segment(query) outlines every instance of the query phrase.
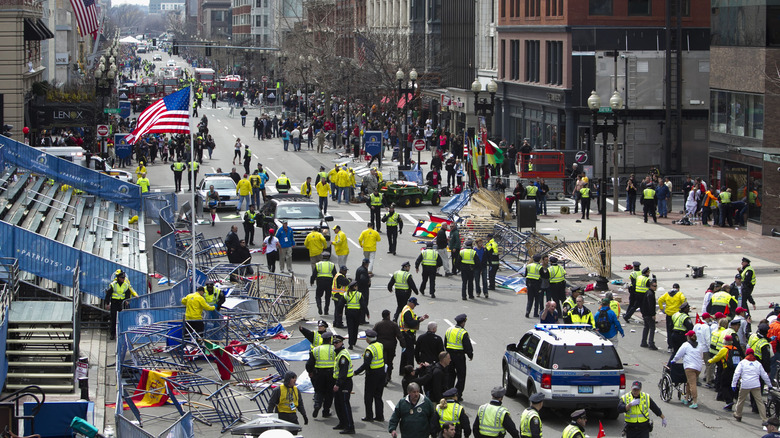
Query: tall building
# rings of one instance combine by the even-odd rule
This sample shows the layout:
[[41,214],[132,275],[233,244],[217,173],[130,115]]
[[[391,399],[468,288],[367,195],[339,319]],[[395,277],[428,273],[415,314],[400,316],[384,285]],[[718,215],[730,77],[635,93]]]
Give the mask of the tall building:
[[169,11],[182,10],[185,8],[185,0],[149,0],[149,14],[164,14]]
[[518,145],[526,138],[534,148],[583,151],[588,160],[585,165],[595,164],[595,171],[600,172],[601,137],[595,145],[591,129],[591,113],[587,106],[587,98],[595,89],[605,107],[615,89],[623,98],[626,107],[621,113],[617,163],[620,171],[628,173],[658,167],[664,174],[705,173],[707,167],[701,158],[708,147],[706,123],[709,97],[705,86],[709,79],[709,20],[710,0],[500,0],[498,19],[498,52],[499,101],[496,118],[497,134]]
[[780,206],[780,128],[766,121],[775,119],[774,114],[780,116],[780,107],[774,103],[780,103],[780,76],[777,69],[780,64],[780,5],[770,0],[759,0],[751,2],[730,2],[722,0],[713,0],[711,12],[711,70],[710,77],[709,152],[708,185],[720,190],[731,189],[733,201],[747,198],[749,219],[747,223],[749,230],[768,235],[780,228],[780,218],[773,213]]

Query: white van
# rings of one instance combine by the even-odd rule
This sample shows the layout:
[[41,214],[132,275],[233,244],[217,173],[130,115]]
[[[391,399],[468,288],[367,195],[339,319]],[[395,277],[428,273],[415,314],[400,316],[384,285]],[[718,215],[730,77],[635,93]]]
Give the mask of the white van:
[[[49,154],[72,162],[81,166],[87,166],[87,154],[85,150],[80,147],[72,147],[66,146],[64,147],[37,147],[36,149]],[[127,171],[113,168],[101,158],[94,155],[90,157],[91,167],[100,172],[107,175],[121,180],[127,182],[132,182],[133,173]]]

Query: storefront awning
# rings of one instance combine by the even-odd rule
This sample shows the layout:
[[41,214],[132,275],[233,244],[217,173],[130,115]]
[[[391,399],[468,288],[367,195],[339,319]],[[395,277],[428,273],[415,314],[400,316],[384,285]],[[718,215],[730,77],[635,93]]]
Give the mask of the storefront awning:
[[40,41],[53,38],[54,34],[50,31],[43,21],[39,19],[24,18],[24,39],[27,41]]

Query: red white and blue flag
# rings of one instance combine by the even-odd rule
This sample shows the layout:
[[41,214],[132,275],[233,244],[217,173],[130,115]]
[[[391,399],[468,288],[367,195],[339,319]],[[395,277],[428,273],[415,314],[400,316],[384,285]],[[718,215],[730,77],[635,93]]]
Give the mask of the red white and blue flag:
[[189,105],[190,87],[186,87],[155,102],[140,114],[138,118],[135,130],[125,138],[127,142],[133,144],[141,137],[150,133],[171,133],[190,134],[189,111]]
[[94,35],[99,29],[99,25],[97,15],[97,8],[95,0],[70,0],[74,12],[76,16],[78,26],[80,35],[83,36],[89,34]]

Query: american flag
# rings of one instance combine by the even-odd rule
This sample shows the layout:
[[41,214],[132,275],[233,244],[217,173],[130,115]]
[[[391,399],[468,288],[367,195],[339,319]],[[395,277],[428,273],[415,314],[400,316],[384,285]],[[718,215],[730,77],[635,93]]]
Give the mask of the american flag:
[[155,102],[140,114],[137,121],[136,129],[126,138],[128,143],[135,143],[141,136],[151,133],[177,133],[186,134],[190,133],[189,118],[189,105],[190,87],[186,87]]
[[88,34],[94,34],[98,31],[99,27],[97,16],[97,8],[94,0],[69,0],[75,13],[79,30],[81,36]]

